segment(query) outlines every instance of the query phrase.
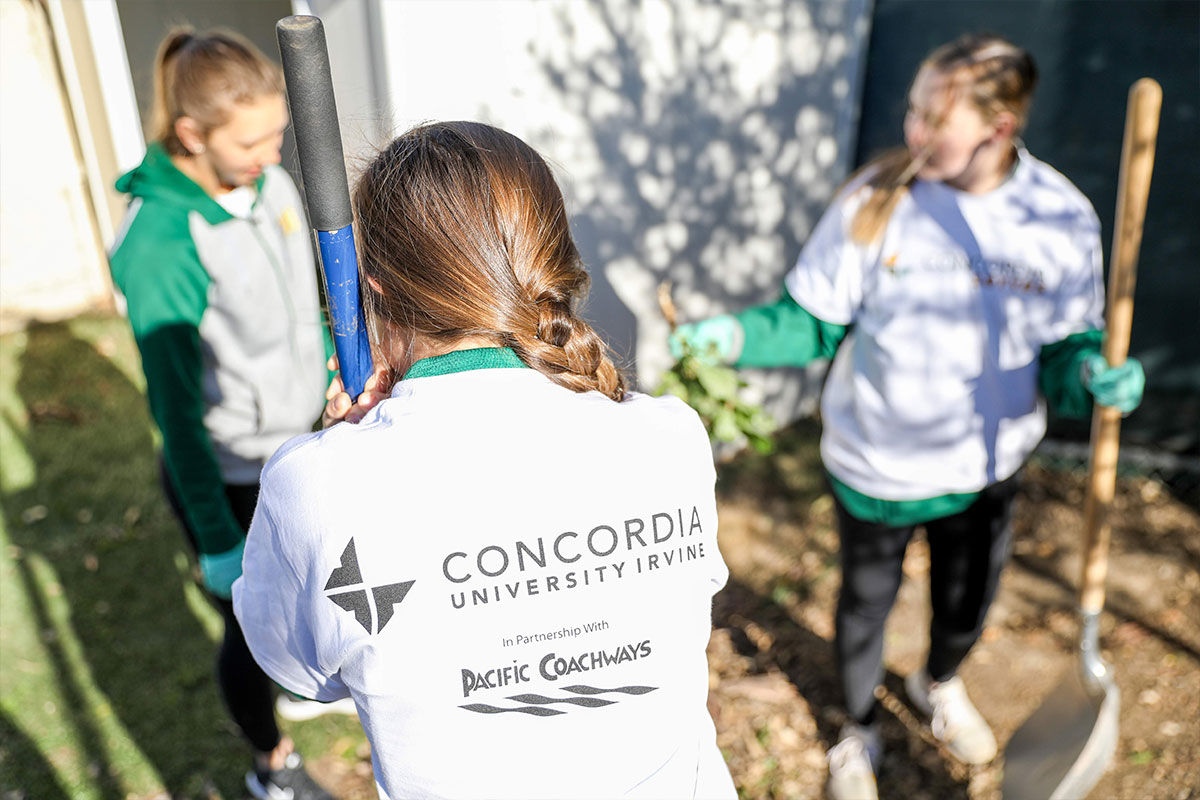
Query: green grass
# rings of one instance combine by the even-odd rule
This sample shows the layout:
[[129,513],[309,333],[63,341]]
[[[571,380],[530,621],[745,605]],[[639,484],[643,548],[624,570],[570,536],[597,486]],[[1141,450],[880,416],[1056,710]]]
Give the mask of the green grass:
[[[250,752],[222,707],[212,671],[221,620],[196,588],[182,535],[159,490],[154,428],[147,411],[137,353],[124,319],[109,317],[84,317],[0,337],[0,796],[6,798],[147,798],[169,793],[172,798],[240,798]],[[312,757],[329,751],[335,744],[354,755],[344,741],[362,742],[361,730],[354,718],[325,718],[287,728]]]

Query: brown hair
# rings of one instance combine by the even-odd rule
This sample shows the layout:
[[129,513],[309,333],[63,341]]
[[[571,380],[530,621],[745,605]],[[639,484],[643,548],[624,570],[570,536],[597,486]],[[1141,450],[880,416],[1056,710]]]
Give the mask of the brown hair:
[[371,316],[446,347],[468,337],[481,337],[513,350],[522,361],[575,392],[595,390],[619,402],[625,394],[625,382],[599,335],[576,312],[590,282],[570,233],[561,192],[542,157],[518,137],[490,126],[471,122],[446,122],[421,125],[397,138],[371,162],[355,186],[354,199],[360,242],[360,270],[382,290],[365,292]]
[[172,155],[187,154],[175,131],[175,121],[185,116],[195,119],[206,132],[227,122],[233,106],[252,102],[258,98],[284,92],[281,70],[248,41],[233,32],[219,31],[195,34],[191,28],[182,27],[171,30],[159,46],[154,68],[155,98],[153,137]]
[[[1001,112],[1010,112],[1016,119],[1018,132],[1025,126],[1037,78],[1036,67],[1031,57],[1025,50],[998,36],[987,34],[968,34],[931,52],[922,63],[917,74],[929,69],[949,78],[965,91],[965,96],[987,121]],[[881,236],[898,202],[908,190],[922,162],[913,158],[906,148],[896,148],[869,162],[857,175],[871,173],[867,183],[873,189],[851,222],[851,238],[861,244],[871,244]],[[936,128],[942,120],[934,120],[930,123]]]

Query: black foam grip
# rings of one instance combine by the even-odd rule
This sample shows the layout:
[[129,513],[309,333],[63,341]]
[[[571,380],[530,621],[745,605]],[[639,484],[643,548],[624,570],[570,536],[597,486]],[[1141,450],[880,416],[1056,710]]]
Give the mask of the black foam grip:
[[348,184],[323,24],[318,17],[297,15],[280,20],[276,27],[281,59],[310,222],[315,230],[334,231],[352,223],[352,216]]

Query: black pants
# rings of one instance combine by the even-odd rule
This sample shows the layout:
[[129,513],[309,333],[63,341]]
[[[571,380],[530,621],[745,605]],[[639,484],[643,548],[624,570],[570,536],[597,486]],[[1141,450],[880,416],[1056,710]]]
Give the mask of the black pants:
[[[209,599],[220,613],[224,621],[224,636],[217,656],[216,671],[219,688],[230,714],[256,751],[272,751],[281,739],[274,713],[274,696],[271,682],[252,657],[234,613],[231,601],[208,594]],[[248,531],[258,497],[258,485],[225,485],[225,491],[236,520],[243,529]],[[166,496],[194,550],[196,546],[196,538],[182,511],[182,507],[164,465],[160,465],[162,482]]]
[[[1018,475],[986,488],[971,506],[958,514],[924,523],[930,551],[930,590],[932,613],[927,671],[935,681],[951,678],[982,632],[984,619],[997,590],[999,575],[1011,551],[1011,507],[1018,485]],[[847,712],[862,725],[873,721],[876,704],[874,690],[882,683],[884,627],[901,582],[903,555],[917,525],[894,527],[855,519],[838,501],[836,505],[841,546],[842,584],[836,615],[835,644]]]

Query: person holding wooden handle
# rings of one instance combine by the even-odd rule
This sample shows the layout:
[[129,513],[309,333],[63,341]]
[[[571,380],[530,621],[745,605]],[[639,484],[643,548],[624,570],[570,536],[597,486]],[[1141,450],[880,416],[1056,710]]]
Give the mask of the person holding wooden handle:
[[880,157],[851,179],[811,234],[776,303],[677,327],[670,344],[678,356],[687,342],[694,353],[737,366],[800,366],[819,358],[833,358],[822,399],[822,455],[837,508],[843,577],[836,618],[836,647],[848,721],[829,755],[829,797],[874,797],[881,749],[874,692],[881,682],[884,625],[900,584],[903,555],[917,525],[924,527],[930,545],[931,643],[927,663],[905,681],[912,705],[930,718],[933,733],[956,758],[968,763],[988,763],[998,750],[992,733],[955,673],[979,635],[1010,551],[1012,506],[1022,465],[1045,433],[1047,405],[1061,415],[1085,418],[1094,401],[1129,412],[1139,404],[1144,385],[1143,369],[1134,358],[1112,367],[1101,356],[1104,299],[1099,221],[1090,203],[1065,177],[1027,151],[1018,138],[1028,114],[1037,72],[1029,53],[997,36],[969,35],[936,49],[924,60],[912,84],[904,130],[906,147]]

